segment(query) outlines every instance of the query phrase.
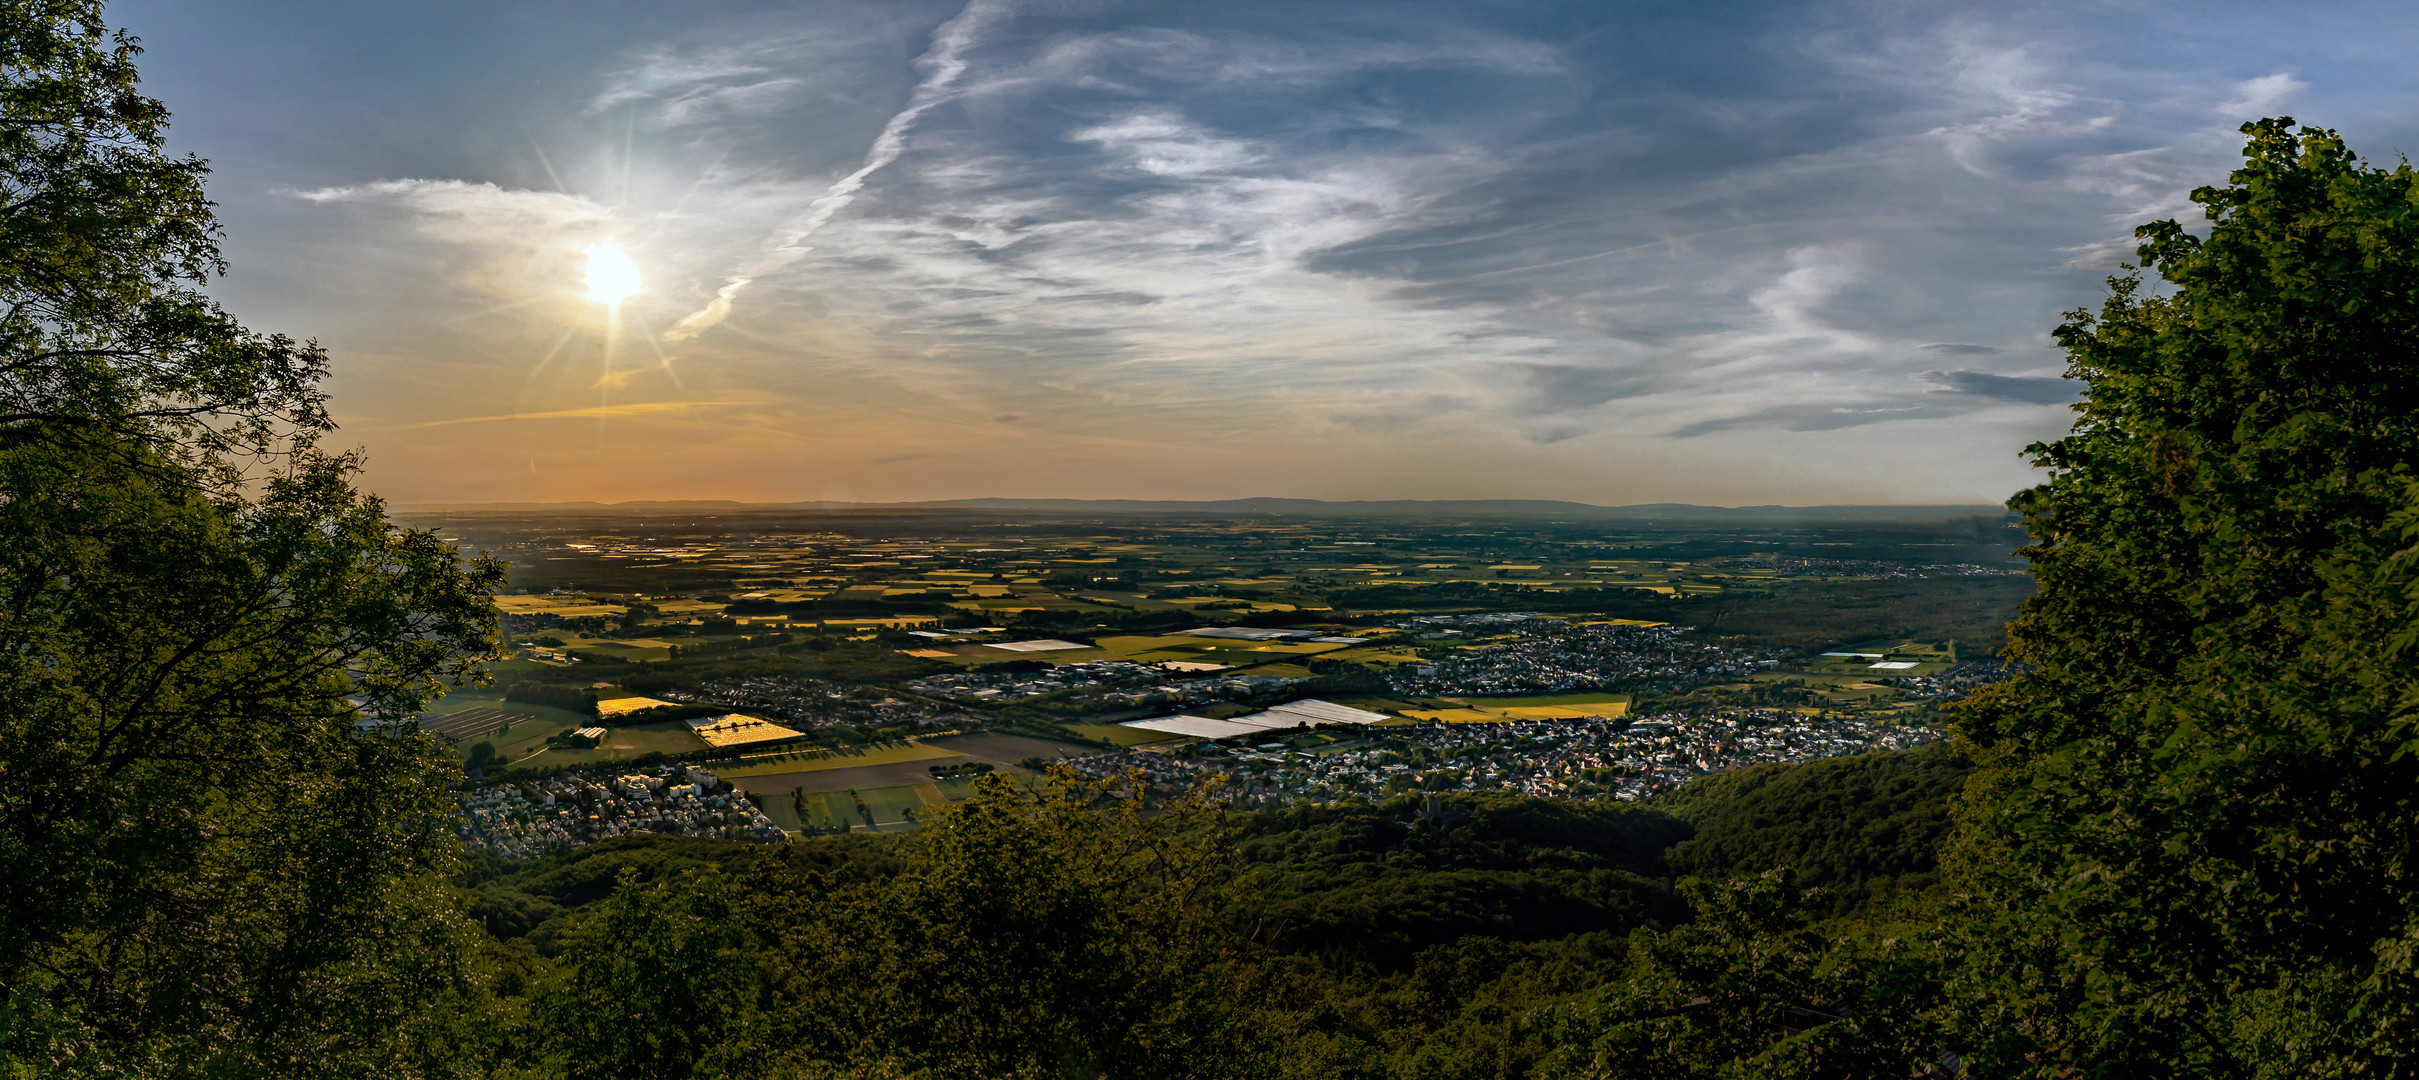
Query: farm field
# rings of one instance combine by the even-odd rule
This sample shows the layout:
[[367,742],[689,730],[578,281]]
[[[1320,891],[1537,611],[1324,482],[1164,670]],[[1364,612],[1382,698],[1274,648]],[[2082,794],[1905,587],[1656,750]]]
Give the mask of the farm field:
[[870,812],[877,826],[902,825],[910,822],[911,816],[924,810],[928,804],[919,791],[934,786],[929,782],[863,790],[859,790],[856,794]]
[[1513,718],[1500,714],[1469,708],[1448,708],[1444,709],[1429,709],[1407,710],[1405,715],[1414,719],[1452,724],[1491,723],[1511,722]]
[[790,797],[774,794],[765,797],[761,808],[767,818],[786,832],[794,833],[808,830],[810,826]]
[[916,742],[884,746],[807,750],[760,759],[751,759],[740,765],[716,770],[718,776],[730,778],[781,773],[796,773],[908,762],[930,762],[937,759],[962,757],[961,753]]
[[1835,647],[1809,659],[1806,669],[1815,673],[1863,677],[1886,676],[1920,676],[1934,674],[1955,664],[1959,655],[1955,641],[1925,642],[1893,638],[1869,640]]
[[968,763],[976,759],[961,756],[945,757],[826,769],[747,774],[727,777],[737,787],[750,792],[771,795],[802,789],[810,793],[866,789],[929,782],[933,779],[929,767]]
[[666,660],[672,658],[672,643],[649,639],[629,639],[623,640],[605,639],[587,641],[580,644],[566,645],[561,651],[575,655],[585,652],[593,652],[616,659],[635,662]]
[[1403,714],[1417,719],[1450,723],[1483,723],[1625,715],[1629,698],[1621,693],[1580,693],[1502,697],[1446,697],[1433,699],[1444,707],[1402,708]]
[[497,597],[498,608],[511,614],[546,614],[569,618],[620,615],[628,610],[627,605],[598,602],[590,598],[513,595]]
[[1517,719],[1562,719],[1592,716],[1620,716],[1625,714],[1629,700],[1627,695],[1608,693],[1574,693],[1570,694],[1503,697],[1468,697],[1457,699],[1473,708],[1501,713]]
[[1076,756],[1091,752],[1091,748],[1065,743],[1000,732],[984,731],[926,739],[926,745],[945,748],[974,759],[988,761],[996,765],[1011,766],[1028,758],[1043,757]]
[[[1937,688],[1914,683],[1999,647],[1990,636],[2030,585],[2006,554],[2020,535],[2001,511],[1934,508],[1852,520],[1685,510],[1664,521],[1573,509],[1570,520],[1344,510],[1133,513],[1075,506],[1014,511],[732,508],[617,514],[447,510],[439,528],[516,563],[504,628],[518,646],[565,650],[566,663],[504,665],[498,678],[576,708],[580,695],[706,702],[835,741],[896,740],[924,730],[1046,731],[1065,722],[1091,746],[935,737],[917,748],[730,762],[733,777],[871,790],[931,781],[923,766],[972,759],[1004,765],[1119,746],[1161,749],[1184,744],[1111,721],[1156,713],[1249,709],[1314,689],[1274,687],[1261,677],[1321,678],[1385,700],[1341,701],[1390,713],[1398,723],[1484,723],[1626,713],[1621,695],[1449,696],[1523,685],[1632,686],[1616,679],[1459,681],[1465,650],[1552,637],[1573,626],[1665,625],[1704,628],[1698,638],[1753,643],[1769,668],[1729,671],[1715,691],[1828,709],[1871,710]],[[487,707],[533,715],[487,737],[508,760],[540,767],[695,748],[682,731],[619,729],[597,751],[547,751],[544,739],[590,718],[485,698]],[[1161,695],[1115,671],[1026,679],[1036,667],[1108,660],[1170,665]],[[1367,641],[1271,641],[1190,635],[1206,627],[1284,630]],[[1022,653],[988,645],[1054,639],[1095,643],[1086,648]],[[964,668],[993,668],[977,679],[923,681]],[[906,627],[987,632],[911,637]]]
[[[537,739],[535,752],[512,753],[527,744],[497,748],[507,761],[545,766],[600,763],[635,758],[650,753],[681,754],[707,749],[707,744],[680,721],[661,721],[649,724],[607,728],[604,741],[596,747],[586,749],[544,748],[542,735]],[[554,734],[562,729],[554,728],[542,734]]]
[[[801,793],[769,793],[765,799],[766,815],[785,828],[828,832],[844,826],[853,831],[897,832],[918,829],[920,817],[933,809],[971,797],[974,790],[969,782],[953,781],[906,783],[880,787]],[[874,824],[866,824],[869,813]]]

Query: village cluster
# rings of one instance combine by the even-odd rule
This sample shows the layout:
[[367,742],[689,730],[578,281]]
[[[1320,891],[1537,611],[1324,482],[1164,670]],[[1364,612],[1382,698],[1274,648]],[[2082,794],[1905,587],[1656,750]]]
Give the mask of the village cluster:
[[740,710],[760,712],[805,730],[851,725],[867,727],[901,725],[926,728],[948,726],[959,718],[927,701],[901,697],[875,686],[845,684],[809,677],[785,674],[704,680],[692,688],[662,691],[662,697],[676,702],[709,704]]
[[653,833],[730,840],[778,843],[785,835],[757,806],[706,770],[668,765],[636,770],[616,770],[594,776],[571,774],[472,788],[461,795],[456,811],[457,829],[466,846],[516,858],[544,854],[619,836]]
[[1962,662],[1928,676],[1905,676],[1896,680],[1899,686],[1915,696],[1940,700],[1957,700],[1984,686],[2005,680],[2031,670],[2029,665],[2015,664],[1995,659]]
[[1220,776],[1227,796],[1249,806],[1382,798],[1405,791],[1502,792],[1534,796],[1642,799],[1705,774],[1748,765],[1802,761],[1870,750],[1904,748],[1944,737],[1928,727],[1884,724],[1862,716],[1811,717],[1791,710],[1741,709],[1710,713],[1666,713],[1630,720],[1597,717],[1504,724],[1434,724],[1362,734],[1326,732],[1271,736],[1270,741],[1248,746],[1203,744],[1171,752],[1120,751],[1069,758],[1066,763],[1088,777],[1111,778],[1137,769],[1157,783],[1192,784]]
[[1479,644],[1442,654],[1427,663],[1404,665],[1389,676],[1390,686],[1399,693],[1418,695],[1459,694],[1528,694],[1601,689],[1647,681],[1664,685],[1716,678],[1749,676],[1773,666],[1781,650],[1756,651],[1688,640],[1685,629],[1662,625],[1580,624],[1536,617],[1464,616],[1453,626],[1438,618],[1407,620],[1428,637],[1476,632],[1469,628],[1488,627],[1487,638],[1509,632],[1513,640]]
[[1279,691],[1306,680],[1283,676],[1240,674],[1182,677],[1161,667],[1126,661],[1095,661],[1024,672],[971,671],[925,677],[909,684],[918,693],[969,701],[1006,701],[1038,697],[1072,690],[1089,692],[1072,695],[1069,703],[1110,709],[1150,706],[1177,706],[1239,700]]

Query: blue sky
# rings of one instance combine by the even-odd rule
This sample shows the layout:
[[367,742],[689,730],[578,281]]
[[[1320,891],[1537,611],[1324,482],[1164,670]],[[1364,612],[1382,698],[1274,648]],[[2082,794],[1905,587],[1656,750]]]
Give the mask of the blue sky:
[[[147,85],[176,112],[175,145],[213,160],[233,273],[218,292],[257,327],[317,337],[334,351],[342,437],[368,450],[371,485],[402,501],[1073,497],[1563,498],[1602,503],[1988,502],[2031,481],[2019,448],[2064,429],[2073,392],[2048,337],[2062,310],[2094,303],[2141,221],[2185,213],[2189,188],[2223,180],[2245,119],[2282,113],[2335,128],[2386,164],[2419,142],[2418,18],[2392,5],[1537,3],[516,3],[357,5],[127,0],[111,16],[145,40]],[[629,252],[646,289],[615,310],[583,297],[586,252],[603,243]]]

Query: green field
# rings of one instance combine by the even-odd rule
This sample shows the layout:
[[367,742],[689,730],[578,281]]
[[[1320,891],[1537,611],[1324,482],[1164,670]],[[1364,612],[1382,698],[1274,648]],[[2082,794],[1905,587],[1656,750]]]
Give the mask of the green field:
[[911,813],[919,813],[925,809],[927,803],[918,792],[918,788],[930,785],[904,785],[899,786],[860,790],[857,794],[871,811],[877,824],[888,825],[909,822]]
[[768,792],[764,798],[765,815],[787,831],[829,832],[841,826],[860,831],[867,829],[866,819],[855,810],[859,799],[873,815],[876,831],[909,831],[917,828],[916,816],[924,815],[944,804],[968,799],[974,794],[972,777],[887,787],[805,794],[797,800],[803,804],[803,813],[794,801],[795,792]]
[[937,782],[935,786],[939,794],[948,801],[955,802],[972,798],[975,793],[973,777],[951,777]]
[[[840,793],[805,793],[802,798],[804,811],[801,821],[806,827],[818,830],[827,830],[858,824],[852,811],[848,809],[846,797]],[[826,798],[827,794],[837,797],[840,805],[835,807]],[[768,797],[768,802],[781,801],[778,796]]]
[[791,832],[805,831],[808,827],[795,808],[789,795],[785,793],[774,793],[764,796],[762,809],[768,819],[786,831]]
[[644,662],[671,659],[671,647],[669,643],[646,641],[597,640],[584,644],[566,647],[564,651],[569,654],[592,653],[632,662]]
[[[609,728],[603,744],[595,748],[575,750],[543,747],[543,736],[561,731],[563,727],[552,727],[541,732],[539,739],[498,748],[505,760],[514,764],[527,763],[544,766],[597,763],[631,759],[653,752],[676,754],[706,749],[708,745],[681,721],[665,721],[641,725]],[[594,724],[594,719],[585,719],[579,726]]]
[[1418,663],[1423,660],[1416,649],[1405,646],[1352,646],[1331,655],[1332,659],[1357,663],[1386,665]]

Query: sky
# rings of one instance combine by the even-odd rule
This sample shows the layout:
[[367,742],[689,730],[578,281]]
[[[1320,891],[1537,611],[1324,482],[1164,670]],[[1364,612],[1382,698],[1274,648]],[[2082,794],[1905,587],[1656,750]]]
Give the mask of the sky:
[[[332,352],[337,442],[365,453],[365,484],[399,504],[683,499],[905,501],[982,497],[1110,498],[1563,499],[1604,504],[1996,503],[2036,479],[2021,449],[2065,430],[2076,391],[2050,338],[2062,311],[2097,304],[2145,220],[2200,220],[2186,192],[2225,179],[2248,118],[2283,114],[2335,129],[2380,164],[2419,146],[2419,18],[2407,5],[1590,2],[920,0],[752,2],[119,0],[109,18],[143,39],[145,86],[175,113],[171,147],[210,159],[231,272],[212,292],[256,329],[316,339]],[[596,251],[636,269],[638,292],[607,305],[587,285]]]

